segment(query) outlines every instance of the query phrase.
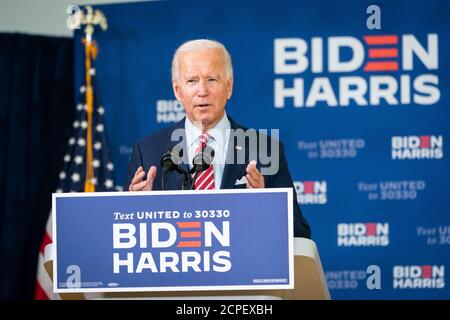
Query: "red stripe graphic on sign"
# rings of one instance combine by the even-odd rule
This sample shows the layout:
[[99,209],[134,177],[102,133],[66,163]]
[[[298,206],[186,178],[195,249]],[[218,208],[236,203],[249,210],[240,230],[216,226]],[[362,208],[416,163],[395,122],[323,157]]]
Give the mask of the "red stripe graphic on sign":
[[430,136],[420,136],[420,148],[430,148]]
[[180,241],[177,246],[178,248],[185,247],[199,247],[201,246],[201,242],[199,241]]
[[[178,227],[181,229],[199,229],[201,226],[201,222],[193,222],[187,221],[189,222],[177,222]],[[197,248],[201,246],[201,241],[180,241],[177,245],[178,248],[186,248],[188,247],[193,248]],[[180,238],[200,238],[201,236],[201,232],[199,231],[183,231],[181,232],[180,233]]]
[[200,238],[201,236],[201,232],[197,231],[192,231],[188,232],[181,232],[180,235],[181,238]]
[[399,54],[398,49],[394,47],[378,48],[371,48],[371,46],[398,45],[398,36],[394,35],[384,35],[382,36],[364,36],[364,41],[369,45],[368,52],[368,56],[369,60],[364,66],[363,70],[367,72],[386,71],[399,71],[399,66],[398,61],[394,60],[382,60],[388,58],[398,58]]
[[314,192],[314,182],[312,181],[305,181],[304,184],[304,194],[313,194]]
[[398,36],[394,35],[385,35],[383,36],[364,36],[364,39],[368,45],[388,45],[397,44],[398,42]]
[[398,49],[394,48],[386,48],[384,49],[369,49],[369,58],[394,58],[398,57]]
[[432,266],[430,265],[423,265],[422,267],[421,265],[422,273],[421,277],[424,278],[431,278],[432,276]]
[[200,228],[201,226],[201,222],[177,222],[178,227],[181,228]]
[[399,67],[398,66],[398,62],[396,61],[381,62],[377,62],[371,61],[366,64],[364,68],[364,71],[398,71]]
[[369,236],[374,236],[376,233],[376,224],[374,223],[366,223],[366,235]]

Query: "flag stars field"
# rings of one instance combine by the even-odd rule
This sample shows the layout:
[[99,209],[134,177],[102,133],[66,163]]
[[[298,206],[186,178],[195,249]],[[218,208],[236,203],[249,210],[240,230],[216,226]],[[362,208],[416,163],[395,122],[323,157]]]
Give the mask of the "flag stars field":
[[77,173],[73,173],[75,174],[72,174],[71,178],[73,182],[77,182],[80,181],[80,175]]
[[101,149],[102,145],[100,142],[97,142],[93,145],[94,149],[99,150]]
[[100,166],[100,161],[98,159],[94,159],[92,162],[92,166],[95,168],[101,167]]
[[109,188],[108,189],[113,187],[114,185],[113,181],[109,179],[108,179],[106,180],[105,181],[105,187]]

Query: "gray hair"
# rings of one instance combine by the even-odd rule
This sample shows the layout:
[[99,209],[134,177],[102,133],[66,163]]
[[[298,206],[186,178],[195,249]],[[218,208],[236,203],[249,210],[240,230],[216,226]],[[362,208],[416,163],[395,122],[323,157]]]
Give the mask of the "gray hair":
[[178,71],[179,73],[178,58],[180,53],[193,50],[204,49],[217,49],[221,50],[224,56],[225,64],[225,72],[228,80],[229,79],[233,78],[233,70],[231,57],[229,53],[223,44],[217,41],[206,39],[199,39],[195,40],[191,40],[184,43],[180,46],[176,50],[172,60],[172,69],[171,67],[172,75],[172,80],[178,81]]

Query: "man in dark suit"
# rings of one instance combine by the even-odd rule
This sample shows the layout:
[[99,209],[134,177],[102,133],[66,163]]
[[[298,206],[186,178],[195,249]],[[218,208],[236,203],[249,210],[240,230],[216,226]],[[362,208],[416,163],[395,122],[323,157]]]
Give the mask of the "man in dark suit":
[[[182,104],[186,113],[186,118],[172,126],[141,139],[134,145],[129,167],[129,179],[125,189],[132,191],[162,190],[161,170],[157,170],[162,155],[176,146],[183,151],[181,167],[188,171],[192,165],[192,160],[199,150],[208,146],[214,150],[214,161],[209,168],[199,173],[194,185],[196,189],[270,188],[290,187],[294,189],[294,236],[311,238],[310,228],[303,216],[296,200],[296,194],[282,145],[279,141],[261,133],[243,127],[227,116],[225,109],[226,101],[231,98],[233,87],[233,74],[231,58],[225,47],[219,42],[208,40],[193,40],[185,43],[176,50],[172,63],[172,83],[175,96]],[[165,176],[164,188],[169,191],[182,189],[184,177],[176,172],[170,172]]]

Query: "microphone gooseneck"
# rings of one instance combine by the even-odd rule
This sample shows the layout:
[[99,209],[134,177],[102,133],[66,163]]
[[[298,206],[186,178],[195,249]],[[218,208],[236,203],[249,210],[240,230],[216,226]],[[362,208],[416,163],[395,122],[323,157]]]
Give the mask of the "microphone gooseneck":
[[162,190],[165,190],[165,176],[169,171],[173,171],[175,170],[180,173],[183,173],[183,170],[178,166],[182,163],[183,150],[181,147],[177,146],[173,146],[163,155],[160,162],[163,170],[162,174],[161,181]]
[[179,165],[181,164],[181,160],[183,155],[183,149],[175,146],[173,147],[172,147],[162,156],[161,161],[161,165],[163,169],[163,173],[166,173],[170,171],[176,170]]
[[194,176],[192,180],[190,189],[194,189],[195,182],[199,173],[208,169],[211,165],[214,159],[215,152],[214,151],[211,147],[207,146],[206,147],[202,149],[194,156],[193,161],[193,167],[190,172],[190,173],[195,175]]

